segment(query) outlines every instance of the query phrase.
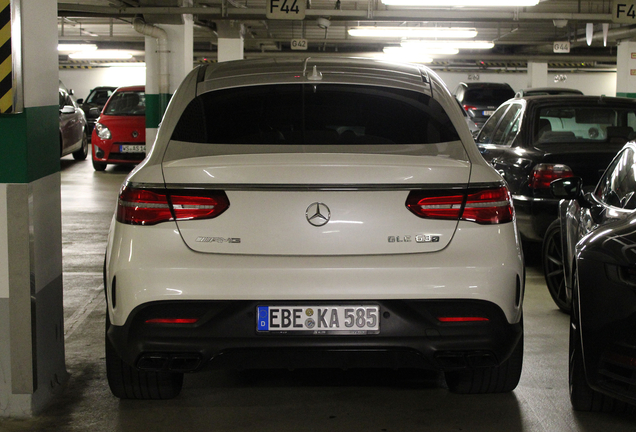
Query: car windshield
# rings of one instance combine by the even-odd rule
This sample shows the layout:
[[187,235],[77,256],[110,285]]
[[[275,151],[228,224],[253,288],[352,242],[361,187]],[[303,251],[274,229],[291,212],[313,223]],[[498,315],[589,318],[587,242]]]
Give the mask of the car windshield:
[[142,91],[121,91],[114,94],[108,102],[104,110],[105,115],[132,116],[141,116],[145,115],[145,93]]
[[114,90],[108,89],[93,89],[87,98],[85,103],[90,103],[100,105],[104,105],[108,100],[108,99],[112,94]]
[[601,106],[557,106],[543,108],[539,111],[538,122],[535,128],[535,141],[539,143],[586,142],[599,142],[624,143],[636,137],[634,133],[636,126],[636,108],[628,108]]
[[184,112],[172,136],[173,140],[198,143],[219,144],[267,144],[290,145],[306,144],[327,145],[357,145],[431,144],[459,140],[458,134],[447,115],[436,100],[422,93],[392,88],[359,85],[329,84],[280,84],[225,89],[205,93],[194,99]]

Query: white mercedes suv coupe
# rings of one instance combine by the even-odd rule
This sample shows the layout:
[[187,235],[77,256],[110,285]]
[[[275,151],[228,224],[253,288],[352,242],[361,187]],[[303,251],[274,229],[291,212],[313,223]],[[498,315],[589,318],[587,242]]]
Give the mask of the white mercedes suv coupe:
[[107,301],[106,360],[109,385],[115,397],[133,399],[164,399],[180,394],[184,374],[208,367],[243,368],[425,368],[443,371],[450,391],[462,393],[511,392],[520,380],[523,354],[522,302],[524,291],[524,264],[510,194],[498,173],[481,157],[457,104],[438,76],[424,66],[370,60],[309,58],[302,60],[241,61],[204,65],[192,71],[173,95],[149,157],[131,173],[123,184],[110,230],[104,273]]

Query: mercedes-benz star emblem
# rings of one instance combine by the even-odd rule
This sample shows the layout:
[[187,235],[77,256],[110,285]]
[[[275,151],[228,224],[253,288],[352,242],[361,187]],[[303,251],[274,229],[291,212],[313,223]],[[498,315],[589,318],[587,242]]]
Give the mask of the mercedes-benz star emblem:
[[319,227],[325,225],[330,219],[330,209],[323,203],[316,202],[311,204],[310,204],[306,211],[306,216],[307,220],[311,225]]
[[139,134],[138,131],[137,132],[136,130],[132,132],[132,137],[134,138],[138,137]]

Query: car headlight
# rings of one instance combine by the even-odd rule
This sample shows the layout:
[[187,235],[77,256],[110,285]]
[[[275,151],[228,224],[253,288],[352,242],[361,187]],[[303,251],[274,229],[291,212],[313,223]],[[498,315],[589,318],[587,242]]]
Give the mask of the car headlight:
[[97,130],[97,134],[99,138],[104,139],[111,139],[111,133],[109,129],[107,127],[100,123],[96,123],[95,128]]

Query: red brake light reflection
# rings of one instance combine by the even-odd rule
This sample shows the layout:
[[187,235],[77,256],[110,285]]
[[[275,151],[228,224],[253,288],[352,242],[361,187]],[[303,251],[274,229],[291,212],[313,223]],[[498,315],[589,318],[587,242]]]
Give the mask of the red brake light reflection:
[[478,322],[489,321],[489,319],[484,317],[437,317],[437,319],[441,322]]
[[193,324],[198,322],[199,318],[155,318],[153,319],[149,319],[144,322],[147,324]]

